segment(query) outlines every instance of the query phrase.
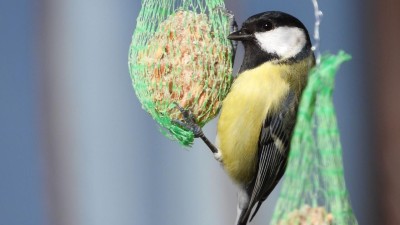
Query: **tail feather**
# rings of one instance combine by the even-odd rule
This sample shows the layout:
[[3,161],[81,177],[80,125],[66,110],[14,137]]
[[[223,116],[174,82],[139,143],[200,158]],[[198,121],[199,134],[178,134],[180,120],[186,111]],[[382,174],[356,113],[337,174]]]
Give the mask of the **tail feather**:
[[238,218],[237,223],[236,225],[247,225],[249,219],[249,215],[251,214],[247,213],[247,209],[246,209],[244,210],[243,210]]
[[257,213],[259,209],[263,202],[264,201],[259,201],[257,206],[252,215],[250,219],[250,223],[251,222]]

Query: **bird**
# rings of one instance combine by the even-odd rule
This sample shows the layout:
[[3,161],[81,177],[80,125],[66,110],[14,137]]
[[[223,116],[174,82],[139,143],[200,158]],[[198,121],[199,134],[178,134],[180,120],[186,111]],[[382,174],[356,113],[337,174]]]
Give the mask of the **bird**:
[[302,93],[307,83],[308,73],[316,63],[309,34],[303,23],[298,19],[290,14],[278,11],[267,11],[252,16],[243,22],[241,28],[229,34],[227,38],[233,41],[241,42],[244,47],[244,57],[237,76],[229,92],[223,101],[217,126],[217,136],[215,145],[206,137],[190,111],[178,106],[182,113],[185,121],[178,123],[194,132],[196,138],[200,138],[206,143],[231,179],[239,187],[238,198],[236,225],[245,225],[253,219],[260,207],[276,186],[284,174],[288,161],[291,139],[296,121],[297,112]]

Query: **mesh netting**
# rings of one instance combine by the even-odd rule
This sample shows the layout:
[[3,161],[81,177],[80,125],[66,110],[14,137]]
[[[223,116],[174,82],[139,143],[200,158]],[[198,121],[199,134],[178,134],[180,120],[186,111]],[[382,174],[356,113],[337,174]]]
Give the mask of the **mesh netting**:
[[232,51],[230,42],[226,38],[229,33],[229,19],[225,13],[223,0],[144,0],[142,4],[142,8],[137,19],[136,29],[133,35],[129,56],[129,67],[134,88],[143,108],[163,127],[164,134],[184,145],[189,146],[193,143],[194,137],[192,131],[186,130],[174,124],[171,120],[182,119],[181,114],[177,108],[175,103],[186,109],[190,109],[196,118],[198,124],[202,126],[217,115],[223,100],[230,88],[232,81],[231,75],[232,71]]
[[299,109],[297,122],[292,139],[289,161],[281,193],[273,217],[272,224],[277,225],[349,225],[358,224],[353,214],[345,184],[340,139],[332,98],[335,74],[341,63],[351,58],[345,52],[340,52],[337,56],[329,55],[322,57],[321,64],[310,73],[308,84],[303,94]]

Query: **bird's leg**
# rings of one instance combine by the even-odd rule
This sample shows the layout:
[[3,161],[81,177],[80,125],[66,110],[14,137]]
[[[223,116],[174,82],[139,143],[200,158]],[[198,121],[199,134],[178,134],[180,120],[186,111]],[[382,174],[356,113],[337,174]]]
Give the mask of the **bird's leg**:
[[181,113],[182,113],[183,119],[182,121],[178,120],[173,120],[172,122],[184,128],[193,132],[195,138],[201,138],[204,142],[209,148],[214,155],[215,158],[220,161],[219,157],[220,159],[218,148],[214,146],[204,134],[201,127],[197,124],[196,120],[193,114],[190,110],[185,109],[178,104],[174,103]]
[[[238,31],[238,26],[234,15],[232,11],[225,9],[227,8],[220,7],[216,7],[214,10],[218,9],[219,10],[229,18],[229,22],[230,30],[231,33]],[[232,50],[232,65],[234,64],[236,52],[237,51],[238,41],[234,40],[231,40]]]

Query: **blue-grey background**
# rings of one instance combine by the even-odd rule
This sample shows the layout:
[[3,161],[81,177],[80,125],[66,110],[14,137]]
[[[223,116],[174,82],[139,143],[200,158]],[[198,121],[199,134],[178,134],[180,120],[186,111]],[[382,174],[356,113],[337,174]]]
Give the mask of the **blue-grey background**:
[[[49,0],[15,0],[0,2],[0,200],[0,225],[159,225],[211,225],[232,224],[236,216],[236,189],[213,158],[203,143],[197,141],[192,149],[186,150],[162,136],[153,120],[141,108],[132,88],[127,66],[128,49],[140,7],[140,0],[86,0],[53,1]],[[369,86],[370,74],[366,65],[368,52],[367,6],[364,1],[320,0],[320,6],[324,13],[321,31],[321,50],[335,53],[342,48],[353,55],[353,60],[343,66],[337,77],[335,101],[342,138],[347,183],[354,210],[361,225],[378,224],[377,192],[375,186],[375,167],[370,118]],[[227,0],[226,5],[235,13],[239,23],[255,13],[270,10],[285,11],[299,17],[312,32],[314,20],[311,0],[257,0],[239,1]],[[276,190],[262,208],[252,224],[268,224],[277,195]],[[208,137],[215,136],[215,120],[204,128]]]

